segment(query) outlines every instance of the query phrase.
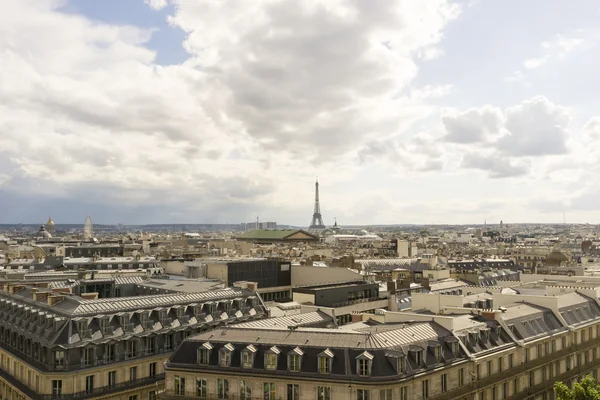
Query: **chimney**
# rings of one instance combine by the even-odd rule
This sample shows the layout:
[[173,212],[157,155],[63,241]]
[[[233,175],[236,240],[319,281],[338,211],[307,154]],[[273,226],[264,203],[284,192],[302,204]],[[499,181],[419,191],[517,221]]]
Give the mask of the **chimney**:
[[88,293],[81,293],[80,296],[81,297],[86,300],[97,300],[99,295],[97,292],[92,292]]
[[61,295],[50,295],[52,296],[48,296],[47,301],[48,301],[48,305],[51,307],[63,300],[64,300],[65,296]]
[[390,294],[395,294],[396,292],[396,283],[393,281],[388,281],[387,284],[387,289]]

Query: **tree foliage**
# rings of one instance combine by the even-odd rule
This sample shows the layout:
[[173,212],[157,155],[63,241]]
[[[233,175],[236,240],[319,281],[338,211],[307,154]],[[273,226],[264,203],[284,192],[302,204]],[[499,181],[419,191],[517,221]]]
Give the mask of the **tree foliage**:
[[561,382],[556,382],[554,386],[557,400],[600,400],[600,385],[589,375],[588,375],[580,381],[574,384],[572,390],[568,386]]

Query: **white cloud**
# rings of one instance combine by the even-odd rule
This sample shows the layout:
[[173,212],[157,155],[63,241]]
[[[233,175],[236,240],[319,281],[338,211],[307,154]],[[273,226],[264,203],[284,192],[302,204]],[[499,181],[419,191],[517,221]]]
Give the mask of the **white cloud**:
[[585,125],[582,130],[583,136],[586,140],[591,141],[600,141],[600,117],[594,117],[588,121]]
[[529,59],[524,62],[524,67],[527,69],[535,69],[543,65],[547,62],[547,58],[531,58],[533,59]]
[[[154,31],[123,25],[102,23],[59,11],[60,3],[50,0],[25,1],[10,1],[0,17],[0,153],[9,166],[1,168],[3,187],[15,194],[33,196],[37,193],[64,200],[81,197],[98,204],[177,207],[181,213],[200,213],[210,221],[252,212],[258,207],[286,210],[298,201],[298,182],[310,182],[321,164],[342,162],[371,140],[398,135],[436,110],[426,100],[443,96],[450,86],[425,87],[411,93],[409,86],[419,71],[415,60],[439,46],[444,27],[458,15],[459,8],[444,0],[421,3],[382,0],[366,3],[355,0],[330,2],[300,1],[171,1],[175,7],[169,23],[188,32],[185,44],[191,58],[181,65],[156,66],[154,53],[145,47]],[[166,1],[148,1],[151,8],[164,8]],[[347,179],[342,171],[330,179]]]
[[498,142],[498,147],[503,153],[513,156],[535,156],[561,154],[567,153],[566,143],[569,133],[568,128],[571,118],[567,109],[554,104],[544,97],[539,96],[507,109],[505,113],[507,134],[500,138]]
[[156,10],[159,10],[164,8],[168,5],[167,0],[144,0],[144,2],[150,6],[152,8]]

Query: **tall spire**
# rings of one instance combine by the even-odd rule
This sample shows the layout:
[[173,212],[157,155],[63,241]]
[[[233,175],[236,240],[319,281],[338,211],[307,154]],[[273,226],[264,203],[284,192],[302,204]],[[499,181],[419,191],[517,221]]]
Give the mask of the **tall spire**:
[[320,210],[319,193],[319,189],[318,176],[315,183],[315,198],[314,211],[311,223],[309,229],[325,229],[325,226],[323,222]]

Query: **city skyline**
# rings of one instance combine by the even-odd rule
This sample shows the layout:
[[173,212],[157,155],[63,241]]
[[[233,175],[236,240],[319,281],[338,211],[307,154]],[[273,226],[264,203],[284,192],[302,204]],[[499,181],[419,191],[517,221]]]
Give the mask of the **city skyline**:
[[306,227],[314,209],[314,177],[319,175],[321,211],[325,226],[339,225],[440,224],[472,224],[487,221],[563,223],[599,223],[600,116],[595,95],[600,79],[593,69],[598,60],[600,10],[594,0],[503,2],[469,0],[393,1],[360,2],[356,0],[224,2],[164,0],[87,2],[80,0],[8,0],[0,23],[0,223],[44,223],[51,214],[56,223],[81,223],[88,214],[99,224],[238,223],[257,218]]

